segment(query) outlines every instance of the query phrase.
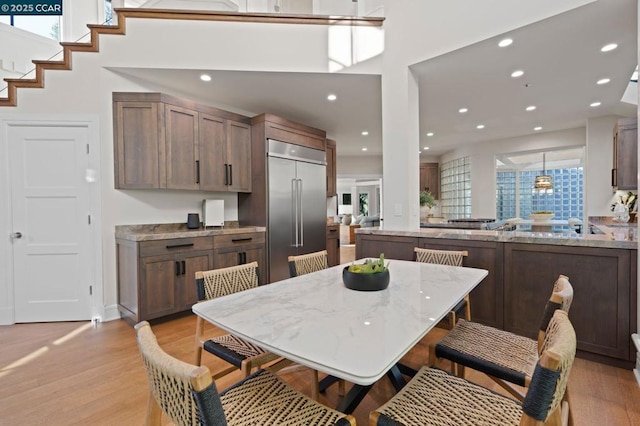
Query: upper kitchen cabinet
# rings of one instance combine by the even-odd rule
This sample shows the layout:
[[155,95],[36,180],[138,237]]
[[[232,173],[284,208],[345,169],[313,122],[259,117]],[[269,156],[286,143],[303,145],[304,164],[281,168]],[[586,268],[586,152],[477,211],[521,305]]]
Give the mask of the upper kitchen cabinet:
[[148,189],[152,188],[213,191],[251,192],[251,130],[249,118],[223,110],[158,93],[113,93],[114,115],[115,187],[122,189]]
[[613,142],[613,156],[612,185],[614,190],[637,190],[637,175],[638,171],[637,162],[637,155],[638,151],[637,142],[637,118],[626,118],[618,121],[614,129]]
[[251,192],[251,130],[250,125],[232,120],[224,120],[218,117],[206,114],[200,114],[199,127],[199,148],[200,152],[199,171],[199,184],[201,190],[216,191]]
[[420,163],[420,191],[429,191],[433,195],[436,200],[439,199],[440,178],[439,173],[439,163]]
[[327,138],[326,143],[326,172],[327,184],[326,197],[332,197],[337,195],[337,179],[336,156],[336,141]]
[[164,105],[158,102],[148,101],[132,101],[124,102],[116,101],[116,94],[114,94],[113,113],[114,117],[115,187],[122,189],[141,189],[160,188],[166,186],[164,128]]

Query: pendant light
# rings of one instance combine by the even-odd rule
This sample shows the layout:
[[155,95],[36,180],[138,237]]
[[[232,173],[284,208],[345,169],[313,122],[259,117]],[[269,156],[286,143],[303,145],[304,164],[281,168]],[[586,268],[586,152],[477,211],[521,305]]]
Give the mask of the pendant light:
[[545,159],[545,153],[543,153],[543,174],[535,177],[534,188],[540,190],[541,193],[545,191],[551,192],[553,188],[553,185],[551,176],[546,174]]

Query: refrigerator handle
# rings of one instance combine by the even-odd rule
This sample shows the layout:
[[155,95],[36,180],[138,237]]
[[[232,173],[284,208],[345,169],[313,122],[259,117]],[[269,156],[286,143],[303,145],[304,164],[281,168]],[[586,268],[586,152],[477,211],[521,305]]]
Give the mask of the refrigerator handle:
[[293,219],[292,223],[293,229],[292,235],[294,239],[292,243],[292,247],[298,247],[298,216],[297,183],[297,179],[293,178],[291,181],[291,206],[292,212],[291,210],[291,215]]
[[303,183],[302,179],[298,179],[299,183],[298,190],[299,215],[300,220],[299,221],[300,234],[299,243],[299,247],[304,247],[304,215],[302,199],[303,189]]

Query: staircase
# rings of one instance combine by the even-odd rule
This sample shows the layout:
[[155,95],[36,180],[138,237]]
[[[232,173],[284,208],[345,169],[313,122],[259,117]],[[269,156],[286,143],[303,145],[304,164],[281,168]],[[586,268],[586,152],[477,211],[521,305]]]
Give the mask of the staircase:
[[72,52],[99,52],[99,34],[125,35],[127,18],[159,19],[176,20],[196,20],[295,24],[336,25],[365,26],[381,26],[385,18],[375,17],[339,17],[315,15],[307,15],[225,12],[181,10],[153,9],[135,8],[114,9],[117,25],[88,24],[87,26],[90,30],[90,42],[61,42],[63,58],[59,60],[33,60],[35,78],[7,78],[3,80],[8,84],[5,92],[0,91],[0,94],[6,93],[6,97],[0,97],[0,107],[17,107],[18,88],[43,88],[45,83],[45,70],[72,70]]

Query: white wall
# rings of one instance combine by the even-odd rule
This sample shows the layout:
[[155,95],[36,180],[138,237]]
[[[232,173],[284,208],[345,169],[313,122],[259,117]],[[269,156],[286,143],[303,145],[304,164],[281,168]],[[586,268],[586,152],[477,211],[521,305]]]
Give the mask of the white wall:
[[[63,49],[57,41],[2,23],[0,23],[0,62],[0,77],[4,78],[9,77],[18,77],[23,74],[28,72],[35,67],[32,62],[33,59],[47,59]],[[3,80],[0,84],[0,88],[6,85]],[[5,75],[1,74],[6,71]]]
[[338,156],[336,161],[337,173],[338,178],[362,178],[366,179],[373,178],[379,178],[383,176],[382,161],[382,156]]

